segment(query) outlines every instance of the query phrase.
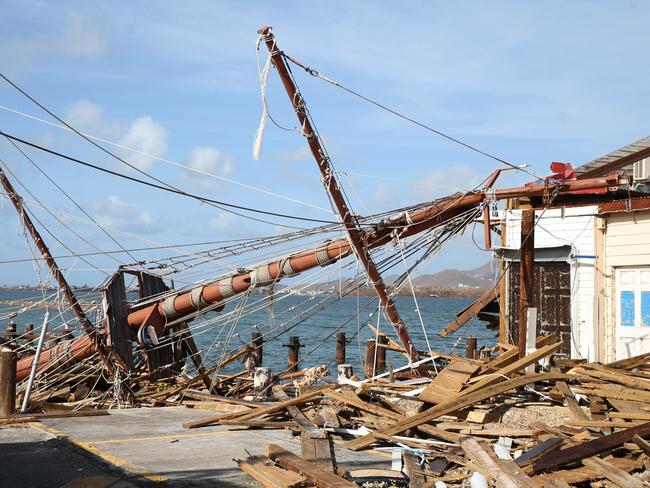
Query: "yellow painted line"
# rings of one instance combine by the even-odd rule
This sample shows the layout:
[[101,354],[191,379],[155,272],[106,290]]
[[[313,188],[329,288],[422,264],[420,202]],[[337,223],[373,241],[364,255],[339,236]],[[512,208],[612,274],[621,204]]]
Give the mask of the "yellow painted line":
[[100,450],[92,446],[92,443],[80,441],[63,432],[39,422],[33,422],[31,424],[58,437],[65,438],[73,444],[112,464],[142,476],[152,481],[158,482],[167,481],[166,477],[152,473],[137,467],[130,465],[126,460]]
[[189,434],[167,435],[148,437],[117,439],[88,442],[88,444],[94,445],[120,443],[139,442],[160,440],[165,439],[174,439],[191,438],[213,436],[232,433],[234,431],[214,431],[216,432],[201,433]]

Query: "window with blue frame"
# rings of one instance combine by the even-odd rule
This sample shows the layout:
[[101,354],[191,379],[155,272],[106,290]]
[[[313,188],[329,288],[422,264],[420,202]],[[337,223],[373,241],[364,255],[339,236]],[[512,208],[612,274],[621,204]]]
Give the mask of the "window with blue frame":
[[619,269],[617,272],[617,279],[619,318],[620,327],[650,327],[650,268],[637,268],[635,269]]

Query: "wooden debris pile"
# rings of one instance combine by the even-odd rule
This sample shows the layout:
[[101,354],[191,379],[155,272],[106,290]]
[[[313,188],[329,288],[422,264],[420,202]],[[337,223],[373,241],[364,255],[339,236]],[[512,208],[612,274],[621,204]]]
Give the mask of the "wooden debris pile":
[[300,436],[302,451],[299,457],[271,444],[266,454],[239,461],[240,468],[265,486],[358,486],[364,478],[337,465],[333,453],[335,444],[356,451],[370,449],[401,455],[402,468],[394,471],[381,470],[375,477],[387,486],[488,486],[511,487],[560,486],[648,486],[650,445],[650,354],[605,365],[557,358],[552,355],[562,346],[554,336],[538,337],[536,351],[520,359],[517,348],[507,347],[496,358],[483,361],[447,356],[445,368],[432,372],[433,379],[392,373],[363,380],[339,378],[339,383],[300,387],[275,385],[271,388],[275,402],[241,404],[239,409],[188,423],[184,427],[193,428],[217,424],[241,428],[287,428]]

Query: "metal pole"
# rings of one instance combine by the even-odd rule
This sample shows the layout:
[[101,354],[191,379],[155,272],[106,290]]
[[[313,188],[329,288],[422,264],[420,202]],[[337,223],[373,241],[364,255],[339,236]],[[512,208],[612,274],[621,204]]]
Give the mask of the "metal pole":
[[530,209],[522,209],[521,236],[520,282],[518,326],[518,332],[517,341],[519,352],[519,357],[522,358],[526,355],[527,335],[528,309],[534,306],[534,233],[535,221],[534,210]]
[[33,362],[24,398],[22,403],[21,412],[25,412],[29,404],[29,400],[38,367],[38,363],[47,332],[49,321],[49,311],[46,311],[43,322]]
[[382,277],[370,255],[368,247],[358,226],[357,220],[348,206],[326,152],[310,120],[304,99],[293,81],[288,70],[282,53],[277,47],[275,38],[270,27],[263,27],[259,31],[263,38],[271,55],[271,59],[278,73],[295,111],[304,135],[321,173],[324,185],[345,226],[350,238],[351,243],[369,278],[379,298],[386,315],[400,339],[412,362],[416,362],[418,358],[417,351],[411,340],[406,326],[403,322],[392,299],[388,295]]

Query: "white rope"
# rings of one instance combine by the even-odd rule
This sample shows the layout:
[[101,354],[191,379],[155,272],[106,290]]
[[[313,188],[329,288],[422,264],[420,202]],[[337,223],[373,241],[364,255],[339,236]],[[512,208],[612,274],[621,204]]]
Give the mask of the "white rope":
[[[253,160],[259,160],[262,150],[263,133],[269,118],[269,112],[266,100],[266,92],[267,82],[271,64],[271,55],[270,52],[262,70],[259,70],[259,55],[258,58],[258,71],[259,75],[262,105],[263,109],[259,124],[254,141],[253,148]],[[257,40],[256,47],[258,52],[261,43],[264,37],[260,35]]]

